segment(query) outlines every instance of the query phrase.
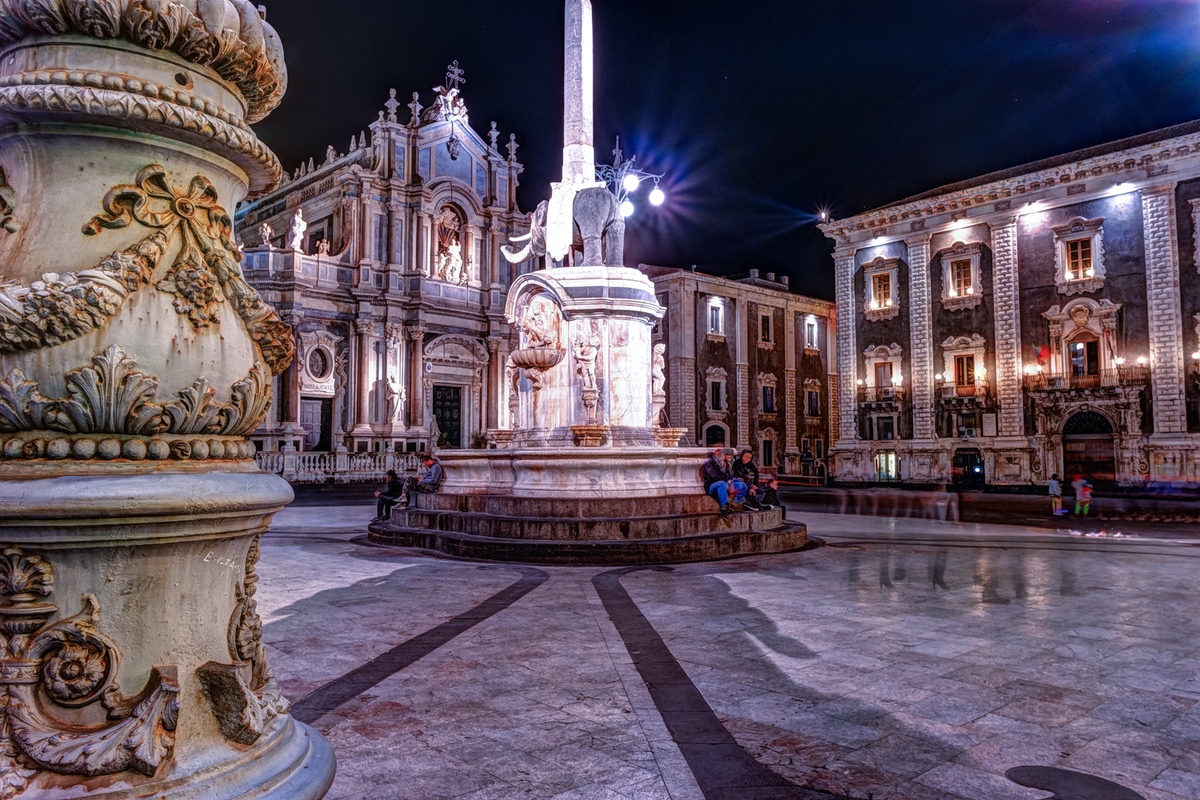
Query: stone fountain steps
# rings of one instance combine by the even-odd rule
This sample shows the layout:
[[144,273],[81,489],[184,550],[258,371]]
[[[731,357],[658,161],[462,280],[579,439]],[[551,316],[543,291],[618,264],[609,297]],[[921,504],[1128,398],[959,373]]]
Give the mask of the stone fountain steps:
[[786,552],[802,548],[808,543],[804,524],[783,522],[781,509],[759,512],[738,512],[722,519],[711,499],[701,495],[611,500],[580,498],[544,499],[503,496],[418,494],[416,508],[394,510],[392,520],[370,525],[368,538],[375,543],[433,550],[458,557],[528,563],[574,565],[617,565],[698,561]]
[[535,540],[480,536],[462,533],[401,527],[388,521],[370,525],[369,537],[372,542],[393,546],[411,547],[435,551],[456,557],[494,561],[551,565],[604,566],[705,561],[745,556],[782,553],[803,549],[808,543],[805,526],[796,522],[766,530],[718,530],[700,535],[653,539],[623,540]]
[[[398,527],[466,534],[501,539],[602,541],[659,539],[701,535],[718,529],[733,532],[761,532],[779,527],[783,522],[781,510],[735,513],[724,520],[710,508],[707,513],[649,516],[589,518],[541,517],[521,517],[467,512],[415,509],[393,510],[392,521]],[[610,505],[604,513],[611,515],[624,509]]]

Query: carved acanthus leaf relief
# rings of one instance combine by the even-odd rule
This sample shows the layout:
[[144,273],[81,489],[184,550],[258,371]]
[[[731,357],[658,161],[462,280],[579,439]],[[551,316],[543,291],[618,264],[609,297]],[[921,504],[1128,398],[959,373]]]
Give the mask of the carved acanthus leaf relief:
[[118,346],[113,345],[92,359],[94,366],[74,370],[65,376],[68,396],[54,399],[45,397],[34,382],[28,380],[20,370],[14,368],[0,383],[0,432],[53,431],[72,433],[148,436],[163,434],[192,435],[246,436],[254,430],[265,416],[271,400],[270,377],[264,365],[256,364],[247,376],[233,385],[229,404],[215,401],[215,390],[203,376],[179,393],[178,402],[155,403],[159,380],[136,371],[137,362]]
[[[145,688],[137,697],[125,697],[114,684],[120,653],[115,643],[96,628],[102,611],[94,595],[85,595],[81,613],[50,625],[49,618],[58,612],[57,606],[40,601],[52,595],[54,578],[51,564],[41,557],[13,547],[0,552],[0,642],[3,646],[0,673],[0,800],[8,800],[22,794],[39,772],[95,777],[134,769],[150,776],[172,755],[178,711],[178,688],[173,667],[155,667]],[[98,703],[107,711],[108,723],[93,727],[58,719],[59,709],[77,709]]]
[[225,738],[243,745],[253,744],[265,733],[274,719],[288,712],[289,704],[282,696],[277,682],[269,667],[266,650],[262,642],[262,622],[255,599],[257,579],[256,567],[260,554],[260,533],[251,543],[247,556],[243,583],[235,587],[235,607],[228,627],[228,643],[233,665],[210,661],[196,671]]

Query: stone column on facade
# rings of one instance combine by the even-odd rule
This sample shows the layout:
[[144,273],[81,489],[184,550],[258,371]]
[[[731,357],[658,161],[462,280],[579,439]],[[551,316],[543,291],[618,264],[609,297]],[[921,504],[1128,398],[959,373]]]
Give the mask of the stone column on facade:
[[794,456],[799,453],[798,440],[798,421],[802,408],[802,403],[797,394],[797,337],[802,334],[797,330],[795,309],[789,305],[784,308],[784,343],[785,347],[784,370],[784,389],[785,441],[782,463],[787,466],[787,456]]
[[486,393],[487,398],[485,411],[486,415],[483,425],[484,430],[501,428],[501,407],[507,405],[507,400],[503,395],[508,391],[504,378],[504,368],[507,355],[501,351],[504,341],[503,337],[497,336],[489,336],[486,340],[489,356],[487,372]]
[[[855,249],[852,245],[836,248],[834,253],[837,319],[837,354],[839,389],[837,400],[839,421],[839,447],[852,447],[858,438],[857,391],[856,323],[858,318],[854,295]],[[838,476],[848,480],[853,476]]]
[[409,362],[412,369],[409,392],[410,414],[410,427],[415,428],[424,428],[425,424],[424,415],[424,357],[424,340],[427,331],[422,326],[408,329],[411,345],[411,349]]
[[373,435],[370,417],[370,405],[371,383],[370,375],[371,357],[371,346],[375,324],[371,318],[361,318],[354,321],[354,328],[356,336],[355,387],[355,423],[351,435],[356,438],[365,438]]
[[[300,358],[295,358],[281,376],[280,386],[282,395],[280,409],[284,450],[299,450],[298,441],[306,433],[300,423],[301,366]],[[281,314],[281,319],[289,326],[295,339],[299,341],[298,328],[304,315],[302,309],[294,309]]]
[[1024,433],[1024,412],[1022,398],[1022,358],[1018,258],[1018,219],[1014,216],[997,223],[990,223],[993,258],[993,296],[995,339],[995,378],[999,408],[998,435],[1001,440],[1008,439],[1008,443],[998,441],[997,446],[1025,446]]
[[[403,205],[395,198],[388,200],[386,207],[388,214],[388,239],[386,257],[388,265],[400,266],[402,262],[403,245],[402,241],[403,225]],[[384,288],[390,291],[390,277],[389,282]]]
[[699,333],[696,324],[696,295],[694,282],[686,280],[677,285],[677,290],[670,295],[669,300],[678,311],[677,315],[668,314],[666,322],[669,326],[669,337],[674,357],[669,359],[670,370],[668,384],[670,403],[670,426],[685,428],[697,437],[701,435],[698,416],[696,383],[697,379],[696,338]]
[[911,381],[914,413],[913,423],[914,449],[933,446],[935,405],[934,388],[934,346],[932,328],[932,304],[929,266],[930,260],[930,236],[925,233],[906,239],[909,270],[910,342],[912,365]]
[[750,410],[753,406],[750,395],[751,389],[749,377],[748,350],[751,337],[757,338],[756,321],[748,320],[747,301],[740,296],[735,302],[736,311],[735,316],[728,329],[735,336],[736,404],[737,421],[735,447],[753,447],[750,437]]
[[1149,353],[1155,439],[1178,438],[1186,434],[1185,373],[1186,355],[1184,346],[1180,275],[1177,248],[1174,182],[1141,190],[1142,200],[1150,349]]
[[348,243],[350,247],[349,256],[356,264],[358,256],[357,249],[362,246],[357,237],[358,225],[358,202],[357,198],[347,196],[343,198],[341,205],[342,213],[343,248]]

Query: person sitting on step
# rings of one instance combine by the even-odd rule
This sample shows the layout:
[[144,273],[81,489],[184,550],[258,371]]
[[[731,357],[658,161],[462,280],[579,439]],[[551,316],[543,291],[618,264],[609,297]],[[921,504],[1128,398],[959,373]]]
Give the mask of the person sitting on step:
[[443,469],[432,454],[426,454],[423,459],[424,471],[420,477],[409,477],[406,482],[405,491],[402,500],[406,506],[411,504],[415,494],[420,493],[435,493],[439,491],[445,475]]
[[735,477],[740,479],[748,486],[745,503],[746,507],[755,510],[763,510],[762,504],[765,492],[759,485],[760,475],[759,470],[753,459],[753,451],[749,448],[744,448],[733,464],[733,470]]
[[732,471],[732,463],[733,450],[727,450],[722,444],[714,447],[703,468],[702,473],[705,491],[719,503],[721,515],[726,516],[733,510],[741,510],[747,488],[744,482],[735,478]]
[[373,492],[377,500],[377,515],[372,521],[380,521],[390,519],[392,507],[403,500],[403,487],[395,470],[388,470],[386,474],[388,481],[384,490]]

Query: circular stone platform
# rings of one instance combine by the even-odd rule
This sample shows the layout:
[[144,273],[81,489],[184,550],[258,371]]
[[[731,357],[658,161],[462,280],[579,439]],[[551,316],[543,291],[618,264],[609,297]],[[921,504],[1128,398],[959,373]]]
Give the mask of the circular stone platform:
[[794,551],[807,545],[806,527],[802,523],[784,522],[782,510],[736,512],[723,519],[711,499],[703,495],[621,498],[537,498],[488,495],[441,494],[416,496],[414,507],[393,509],[392,520],[369,525],[369,539],[375,543],[432,550],[459,557],[512,562],[566,565],[620,565],[700,561]]

